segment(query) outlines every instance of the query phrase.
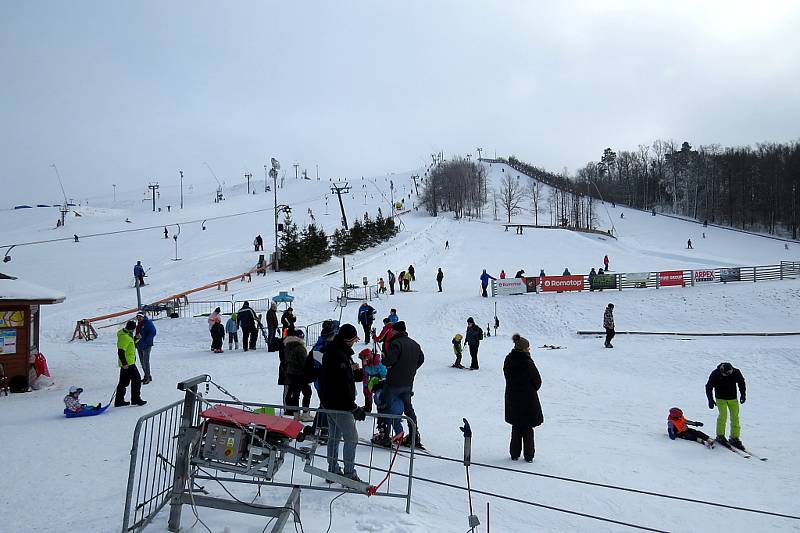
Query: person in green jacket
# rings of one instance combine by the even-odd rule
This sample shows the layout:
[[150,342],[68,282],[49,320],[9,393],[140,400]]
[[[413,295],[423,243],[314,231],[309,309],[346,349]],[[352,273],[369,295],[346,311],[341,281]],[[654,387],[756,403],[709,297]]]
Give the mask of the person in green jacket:
[[[131,320],[126,323],[125,327],[117,332],[117,347],[118,365],[120,368],[120,376],[115,395],[115,408],[132,404],[139,406],[145,405],[147,402],[142,399],[140,394],[142,382],[141,376],[136,365],[136,342],[138,339],[134,338],[134,333],[136,326],[136,322]],[[131,385],[131,402],[125,401],[126,390],[129,384]]]

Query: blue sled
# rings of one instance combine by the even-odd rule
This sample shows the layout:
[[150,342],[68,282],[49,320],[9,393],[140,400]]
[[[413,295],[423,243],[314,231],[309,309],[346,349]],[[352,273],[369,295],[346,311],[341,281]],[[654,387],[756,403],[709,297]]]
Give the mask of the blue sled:
[[64,411],[64,415],[68,418],[75,418],[99,415],[103,413],[107,410],[110,405],[110,403],[98,409],[96,408],[86,408],[78,412],[73,412],[65,408]]

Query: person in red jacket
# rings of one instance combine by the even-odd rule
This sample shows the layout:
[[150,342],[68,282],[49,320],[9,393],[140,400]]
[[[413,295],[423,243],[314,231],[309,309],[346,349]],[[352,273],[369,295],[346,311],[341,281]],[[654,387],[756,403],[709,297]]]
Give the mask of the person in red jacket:
[[376,343],[380,343],[382,353],[386,355],[390,341],[396,333],[394,329],[391,321],[388,317],[383,319],[383,328],[377,336],[373,333],[372,340]]
[[686,419],[681,409],[673,406],[669,411],[667,427],[670,439],[674,440],[678,438],[697,442],[705,445],[709,448],[713,448],[716,442],[706,434],[687,426],[703,427],[703,423],[693,421]]

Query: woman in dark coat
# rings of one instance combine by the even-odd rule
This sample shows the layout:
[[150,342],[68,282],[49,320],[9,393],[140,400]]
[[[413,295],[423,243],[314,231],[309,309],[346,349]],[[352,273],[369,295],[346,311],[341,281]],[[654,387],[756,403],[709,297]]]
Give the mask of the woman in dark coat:
[[522,452],[526,462],[532,462],[535,452],[533,428],[542,424],[544,420],[537,391],[541,388],[541,378],[538,370],[531,357],[529,341],[515,333],[512,337],[514,348],[506,357],[503,369],[506,381],[505,396],[505,421],[512,425],[511,439],[509,451],[512,460],[517,460]]

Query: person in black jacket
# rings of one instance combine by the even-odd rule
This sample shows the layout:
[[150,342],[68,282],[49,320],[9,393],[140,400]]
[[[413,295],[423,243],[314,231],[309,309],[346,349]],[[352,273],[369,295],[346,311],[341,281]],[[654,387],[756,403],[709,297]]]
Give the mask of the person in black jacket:
[[511,438],[509,452],[512,460],[517,460],[522,452],[526,462],[532,462],[535,454],[534,435],[534,428],[542,424],[544,420],[538,394],[542,382],[537,368],[531,357],[529,341],[517,333],[512,336],[514,347],[510,353],[506,356],[503,369],[506,383],[505,394],[505,421],[512,426]]
[[237,314],[237,325],[241,328],[243,336],[242,344],[244,352],[249,350],[247,349],[255,349],[257,339],[256,316],[248,301],[245,301]]
[[[740,449],[745,450],[740,438],[739,403],[744,404],[746,400],[746,385],[742,373],[729,362],[722,362],[710,375],[706,387],[706,392],[709,408],[712,409],[716,406],[719,410],[716,427],[716,440],[723,445],[728,444]],[[730,411],[731,419],[731,428],[730,439],[726,441],[725,434],[728,410]],[[737,402],[737,385],[740,398]]]
[[276,335],[276,331],[279,324],[277,314],[277,305],[273,302],[272,302],[269,309],[266,314],[267,330],[268,340],[267,338],[268,350],[271,350],[274,345],[274,340]]
[[442,292],[442,283],[444,276],[444,275],[441,268],[438,268],[438,273],[437,271],[436,279],[438,286],[438,292]]
[[282,336],[292,335],[294,331],[294,325],[296,322],[296,317],[293,313],[293,307],[288,307],[281,316],[281,325],[283,330],[282,332]]
[[[424,354],[419,344],[407,335],[405,322],[399,321],[393,327],[396,333],[390,340],[386,355],[382,357],[382,362],[387,368],[386,384],[383,390],[383,400],[386,405],[391,405],[395,398],[399,398],[403,403],[403,413],[413,421],[415,428],[417,424],[417,418],[412,403],[414,379],[418,368],[424,363]],[[415,442],[417,447],[422,448],[419,431],[417,427]],[[404,441],[404,445],[409,446],[412,439],[411,430]]]
[[[327,449],[328,471],[360,482],[354,467],[356,446],[358,442],[358,435],[355,425],[355,420],[363,421],[366,415],[363,409],[356,404],[356,381],[362,381],[363,377],[362,371],[352,359],[353,351],[352,347],[359,339],[356,329],[352,324],[344,324],[331,342],[326,345],[319,377],[320,384],[319,393],[321,403],[326,409],[336,411],[327,413],[327,419],[329,427]],[[344,472],[338,465],[339,438],[344,440],[343,452]]]

